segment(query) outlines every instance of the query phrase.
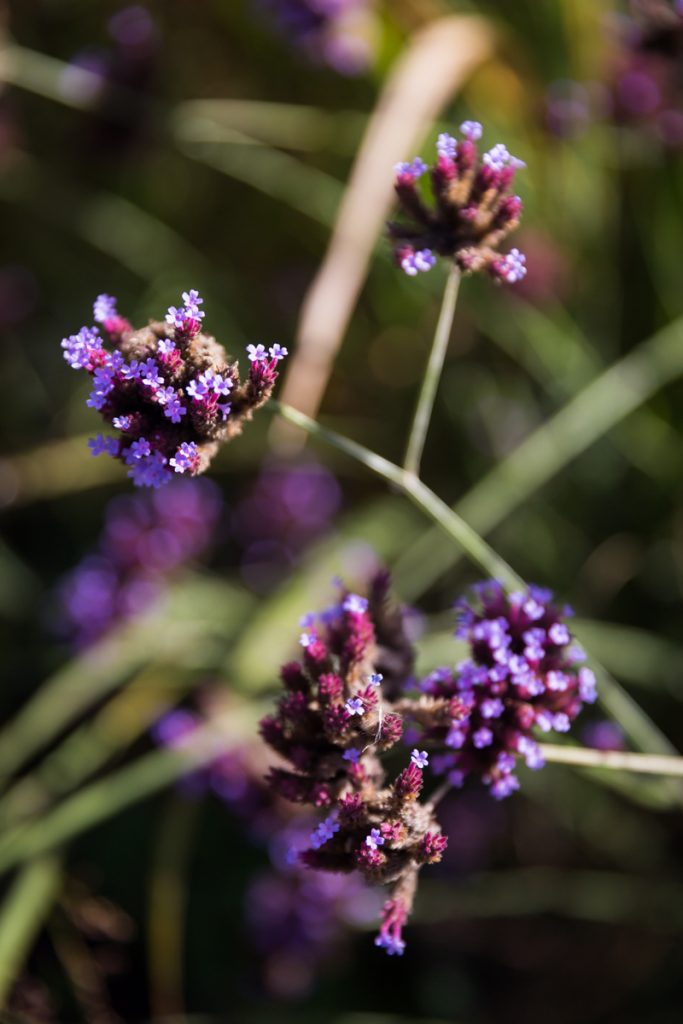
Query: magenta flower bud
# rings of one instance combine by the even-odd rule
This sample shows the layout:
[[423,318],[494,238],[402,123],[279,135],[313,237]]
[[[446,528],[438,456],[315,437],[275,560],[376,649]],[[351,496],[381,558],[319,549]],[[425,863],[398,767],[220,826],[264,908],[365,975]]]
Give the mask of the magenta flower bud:
[[380,871],[385,864],[387,859],[385,854],[381,850],[364,845],[356,851],[355,858],[356,865],[369,880],[376,880]]
[[332,704],[340,702],[343,694],[343,682],[340,676],[330,673],[320,676],[318,683],[320,702],[328,704]]
[[399,803],[406,801],[414,801],[419,795],[423,786],[423,775],[421,770],[412,761],[409,766],[400,773],[394,784],[394,791],[396,798]]
[[437,863],[441,860],[444,852],[448,844],[448,838],[441,833],[427,832],[421,841],[418,848],[418,857],[421,862],[427,864]]
[[280,676],[285,686],[291,690],[308,690],[309,685],[301,666],[298,662],[291,662],[282,666],[280,670]]

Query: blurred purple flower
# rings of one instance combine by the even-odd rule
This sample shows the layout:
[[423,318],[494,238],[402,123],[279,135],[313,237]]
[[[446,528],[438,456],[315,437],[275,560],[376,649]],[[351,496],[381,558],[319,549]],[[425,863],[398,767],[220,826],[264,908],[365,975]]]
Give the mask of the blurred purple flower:
[[314,63],[323,63],[342,74],[355,75],[366,70],[373,59],[373,19],[371,14],[372,0],[255,0],[255,7],[264,13],[285,36]]
[[624,730],[615,721],[603,720],[586,724],[581,733],[582,744],[601,750],[624,750],[626,746]]
[[546,91],[545,98],[545,123],[549,132],[557,137],[571,139],[576,138],[584,132],[591,120],[591,108],[589,91],[584,84],[567,79],[551,82]]
[[117,498],[109,506],[103,531],[95,552],[86,556],[80,564],[60,582],[57,594],[60,606],[58,616],[60,628],[78,647],[86,647],[120,622],[147,610],[163,592],[170,574],[191,560],[202,555],[212,543],[222,509],[220,491],[212,481],[202,480],[174,480],[163,492]]
[[260,592],[266,592],[279,582],[301,551],[330,528],[341,505],[341,490],[335,477],[320,463],[309,461],[297,464],[271,462],[263,467],[259,476],[245,497],[234,508],[233,529],[243,548],[241,568],[243,577],[252,588]]
[[675,148],[683,145],[683,12],[679,3],[672,5],[656,0],[638,0],[632,4],[632,17],[623,19],[617,24],[619,54],[613,74],[612,101],[614,115],[618,120],[642,129],[668,147]]

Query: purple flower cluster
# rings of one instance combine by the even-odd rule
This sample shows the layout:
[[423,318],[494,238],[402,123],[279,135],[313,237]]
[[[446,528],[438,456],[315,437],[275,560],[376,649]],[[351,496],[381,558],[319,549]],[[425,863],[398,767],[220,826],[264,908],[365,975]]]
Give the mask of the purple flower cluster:
[[169,576],[172,572],[203,553],[212,542],[222,508],[222,501],[217,487],[209,480],[190,481],[177,479],[161,494],[126,496],[115,499],[108,508],[104,529],[95,552],[87,556],[61,583],[58,589],[60,626],[78,647],[84,647],[96,640],[116,624],[148,609],[163,591]]
[[[372,582],[368,597],[343,591],[339,602],[319,615],[308,614],[301,622],[302,659],[284,666],[281,673],[285,691],[276,713],[261,722],[262,736],[287,765],[271,769],[270,783],[275,792],[294,802],[325,808],[328,816],[310,833],[308,848],[299,852],[300,863],[317,870],[348,873],[358,871],[365,880],[391,887],[376,944],[391,954],[403,953],[402,927],[412,906],[420,866],[440,860],[446,844],[430,805],[419,801],[428,754],[415,748],[406,767],[388,784],[379,756],[399,741],[404,726],[391,697],[403,689],[412,671],[413,655],[403,629],[403,618],[388,602],[388,577],[382,572]],[[423,702],[422,719],[431,729],[456,717],[460,701],[449,697]]]
[[[526,258],[516,248],[504,255],[497,249],[504,238],[518,226],[522,209],[521,199],[511,191],[517,169],[525,166],[523,162],[510,154],[504,144],[498,143],[480,156],[477,145],[483,131],[479,122],[467,121],[461,125],[462,138],[457,139],[447,133],[440,134],[437,141],[437,160],[431,169],[419,158],[396,165],[395,191],[407,221],[391,222],[387,227],[395,246],[395,262],[409,277],[428,271],[435,265],[437,256],[452,260],[465,274],[486,269],[496,281],[513,284],[526,275]],[[434,204],[428,207],[421,196],[418,181],[429,171]]]
[[86,402],[120,433],[118,437],[99,435],[89,442],[93,455],[107,454],[124,462],[135,485],[158,488],[170,482],[176,474],[195,476],[205,470],[221,444],[242,433],[243,426],[270,397],[278,375],[277,366],[288,351],[277,343],[267,351],[263,345],[247,347],[251,369],[243,382],[238,369],[214,338],[202,332],[203,301],[194,289],[183,293],[183,306],[169,308],[164,322],[154,322],[137,331],[117,313],[115,299],[101,294],[94,303],[94,317],[113,349],[108,349],[98,327],[83,327],[78,333],[63,340],[64,357],[72,368],[85,370],[92,376],[92,391]]
[[557,608],[549,591],[532,585],[526,592],[507,594],[499,583],[491,581],[475,586],[473,600],[463,599],[456,606],[458,618],[456,637],[467,642],[471,655],[454,670],[438,669],[421,682],[421,692],[432,697],[458,696],[467,714],[436,730],[425,730],[425,737],[448,749],[433,759],[433,766],[455,786],[460,786],[468,775],[480,777],[497,799],[505,798],[520,786],[514,771],[518,758],[523,758],[527,766],[535,770],[545,764],[532,731],[566,733],[585,703],[592,703],[597,699],[595,674],[582,664],[585,655],[565,624],[572,610]]
[[368,0],[258,0],[259,5],[289,39],[314,62],[323,62],[342,74],[356,74],[368,68],[372,56],[371,35],[372,24]]

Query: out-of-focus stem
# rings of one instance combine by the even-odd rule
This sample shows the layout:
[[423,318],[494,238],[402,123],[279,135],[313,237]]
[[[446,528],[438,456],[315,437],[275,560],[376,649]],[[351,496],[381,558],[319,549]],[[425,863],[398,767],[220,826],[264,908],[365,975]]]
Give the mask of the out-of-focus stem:
[[0,1010],[5,1009],[11,988],[52,905],[58,891],[61,878],[60,860],[56,857],[50,856],[29,862],[17,877],[8,893],[0,910]]
[[[604,751],[591,748],[574,747],[557,744],[539,744],[539,748],[546,762],[571,765],[581,767],[594,768],[664,776],[683,777],[683,757],[616,751]],[[444,781],[434,792],[428,802],[431,807],[436,807],[452,788],[450,782]]]
[[551,744],[539,744],[541,752],[547,762],[551,762],[578,766],[658,775],[683,777],[683,757],[616,751],[604,751],[595,749]]
[[459,269],[453,264],[448,276],[430,355],[414,416],[407,446],[404,462],[404,467],[407,472],[419,475],[420,464],[431,419],[437,390],[441,375],[452,327],[461,276]]
[[184,940],[188,897],[187,874],[194,847],[200,802],[184,800],[173,794],[163,816],[157,838],[156,851],[149,890],[148,913],[148,942],[150,997],[154,1018],[183,1017]]

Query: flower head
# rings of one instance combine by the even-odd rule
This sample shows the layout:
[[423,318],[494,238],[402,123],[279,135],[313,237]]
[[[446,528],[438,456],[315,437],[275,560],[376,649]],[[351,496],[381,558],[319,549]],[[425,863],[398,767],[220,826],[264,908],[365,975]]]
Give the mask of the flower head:
[[[292,801],[325,807],[329,816],[311,834],[309,848],[299,852],[299,861],[309,868],[336,873],[358,871],[366,880],[391,887],[376,944],[391,954],[403,952],[402,927],[411,909],[419,866],[437,861],[445,845],[431,808],[419,801],[423,781],[421,768],[412,763],[388,783],[379,756],[401,737],[401,715],[371,680],[385,675],[390,685],[394,681],[388,672],[375,672],[381,642],[387,663],[408,669],[413,662],[401,653],[408,642],[398,631],[400,618],[387,608],[387,574],[377,574],[366,597],[346,591],[339,602],[318,617],[306,615],[307,641],[301,662],[290,663],[281,669],[285,691],[276,713],[264,719],[260,726],[264,739],[292,768],[273,768],[269,779],[276,792]],[[426,752],[414,751],[422,768],[427,762]],[[311,628],[314,621],[321,622],[315,633]]]
[[94,307],[95,320],[102,325],[103,337],[98,327],[85,327],[62,341],[64,357],[72,368],[85,370],[92,376],[92,390],[86,402],[124,437],[91,444],[92,452],[118,458],[130,467],[129,475],[136,485],[157,488],[173,480],[174,473],[196,475],[206,469],[221,444],[240,434],[253,412],[269,399],[278,375],[277,366],[287,353],[281,345],[272,346],[269,359],[264,346],[253,347],[257,357],[242,380],[238,368],[214,338],[202,332],[203,301],[194,289],[183,293],[183,307],[171,307],[164,322],[153,322],[137,331],[117,313],[115,298],[104,294],[97,297]]
[[469,774],[479,776],[498,800],[510,795],[520,785],[513,771],[520,757],[532,770],[542,767],[544,762],[532,730],[567,732],[583,706],[596,700],[595,674],[581,663],[583,656],[565,621],[572,611],[556,606],[549,591],[531,585],[526,591],[507,594],[499,583],[492,581],[474,587],[474,597],[457,603],[458,624],[455,636],[469,644],[469,657],[452,672],[433,673],[421,686],[422,692],[433,697],[453,695],[466,710],[466,714],[424,733],[427,738],[443,743],[450,753],[438,759],[441,772],[456,772],[459,782]]
[[479,122],[465,121],[461,126],[462,139],[443,132],[437,139],[437,158],[430,175],[434,206],[425,205],[416,181],[428,169],[418,157],[410,164],[397,164],[395,187],[398,199],[406,220],[389,224],[389,234],[394,243],[395,262],[409,277],[428,270],[435,265],[437,256],[452,260],[464,274],[486,269],[497,282],[515,283],[526,275],[525,257],[515,249],[506,256],[498,248],[503,239],[518,226],[522,207],[521,201],[511,190],[516,171],[526,165],[510,154],[505,145],[498,143],[480,157],[476,144],[483,132]]

